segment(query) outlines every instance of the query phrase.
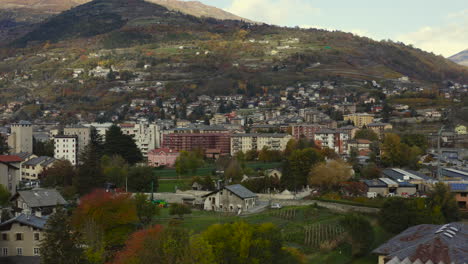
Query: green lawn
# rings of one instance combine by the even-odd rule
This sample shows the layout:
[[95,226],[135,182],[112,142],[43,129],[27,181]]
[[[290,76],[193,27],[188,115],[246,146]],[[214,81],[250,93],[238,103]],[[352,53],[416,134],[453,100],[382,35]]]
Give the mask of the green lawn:
[[178,189],[185,189],[190,187],[191,180],[189,179],[182,179],[180,180],[162,180],[158,181],[159,186],[157,190],[157,192],[175,192],[176,185]]

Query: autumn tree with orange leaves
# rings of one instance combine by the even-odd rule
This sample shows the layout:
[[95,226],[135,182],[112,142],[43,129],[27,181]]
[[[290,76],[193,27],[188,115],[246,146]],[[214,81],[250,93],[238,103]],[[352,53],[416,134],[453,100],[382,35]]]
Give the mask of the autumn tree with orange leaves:
[[103,190],[97,190],[81,198],[80,206],[74,211],[73,218],[73,224],[76,229],[83,234],[83,238],[86,245],[86,256],[91,263],[103,263],[112,258],[115,252],[123,247],[126,240],[131,233],[135,231],[136,224],[138,221],[137,212],[135,203],[129,194],[117,194],[106,192]]

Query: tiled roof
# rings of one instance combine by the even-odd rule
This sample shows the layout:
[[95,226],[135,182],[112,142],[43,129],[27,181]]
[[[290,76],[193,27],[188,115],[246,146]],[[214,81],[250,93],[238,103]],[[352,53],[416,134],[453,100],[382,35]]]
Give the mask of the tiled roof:
[[468,242],[468,225],[461,223],[453,223],[446,225],[427,225],[427,224],[411,227],[393,238],[373,251],[374,254],[386,256],[389,260],[395,258],[402,260],[407,258],[413,262],[418,260],[423,263],[430,261],[433,263],[458,264],[463,264],[468,262],[468,252],[467,248]]
[[43,164],[44,163],[49,164],[55,160],[54,158],[46,156],[43,156],[35,158],[29,160],[22,165],[31,166],[35,166],[39,164]]
[[41,229],[44,229],[46,224],[47,220],[46,218],[41,218],[34,215],[30,215],[28,216],[25,214],[21,214],[17,216],[0,224],[0,226],[4,226],[13,223],[17,222],[26,225]]
[[34,189],[32,190],[18,191],[18,195],[26,202],[29,207],[45,207],[50,206],[63,205],[67,204],[67,203],[57,190],[53,189]]

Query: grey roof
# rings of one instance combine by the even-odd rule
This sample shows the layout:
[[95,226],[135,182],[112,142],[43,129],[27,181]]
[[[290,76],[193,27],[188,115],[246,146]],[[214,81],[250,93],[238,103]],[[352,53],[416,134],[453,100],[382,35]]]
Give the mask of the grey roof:
[[57,190],[53,189],[34,189],[32,190],[18,191],[17,195],[18,195],[26,202],[29,207],[46,207],[50,206],[63,205],[67,204],[67,203]]
[[42,217],[38,217],[34,215],[30,215],[28,216],[25,214],[19,214],[19,215],[15,217],[0,224],[0,227],[14,223],[19,223],[41,229],[45,229],[45,225],[47,221],[47,218]]
[[[386,169],[382,172],[383,174],[383,175],[397,181],[403,181],[404,179],[404,175],[396,170],[394,169]],[[426,181],[435,180],[419,172],[414,171],[410,170],[402,170],[410,174],[412,174],[416,176],[421,178]]]
[[239,134],[233,134],[232,137],[267,137],[282,138],[287,136],[290,134],[280,133],[243,133]]
[[35,158],[29,160],[22,165],[33,166],[35,166],[39,164],[43,164],[43,166],[45,166],[49,164],[55,160],[56,159],[46,156],[43,156]]
[[386,188],[387,186],[388,185],[383,182],[377,179],[372,179],[374,180],[366,180],[362,181],[369,187],[375,187],[373,188],[380,187]]
[[243,186],[239,184],[234,184],[236,185],[230,185],[225,187],[225,188],[233,193],[237,196],[244,199],[246,198],[250,198],[257,197],[257,195]]
[[14,153],[10,155],[14,155],[19,157],[23,160],[24,160],[33,155],[32,153],[25,152],[21,152],[19,153]]
[[460,222],[446,225],[429,225],[427,224],[411,227],[393,238],[373,251],[374,254],[385,255],[389,259],[396,257],[400,260],[408,258],[413,262],[419,260],[424,263],[430,260],[434,263],[445,263],[462,264],[468,262],[468,252],[467,248],[468,242],[468,226]]
[[442,168],[441,170],[441,174],[443,177],[454,178],[461,178],[465,180],[468,180],[468,172],[462,170],[447,168]]
[[32,125],[32,123],[28,121],[22,120],[20,121],[16,124],[23,125]]

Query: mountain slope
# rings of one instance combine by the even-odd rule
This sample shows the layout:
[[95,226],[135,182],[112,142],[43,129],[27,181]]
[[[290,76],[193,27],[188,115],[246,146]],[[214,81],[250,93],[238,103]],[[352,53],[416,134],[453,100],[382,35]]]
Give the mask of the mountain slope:
[[2,0],[2,4],[1,9],[30,9],[37,10],[54,13],[57,13],[88,2],[90,0]]
[[467,49],[463,51],[448,58],[451,60],[461,65],[468,66],[468,49]]
[[240,20],[249,21],[245,19],[236,15],[215,7],[206,5],[198,1],[192,1],[170,0],[147,0],[147,1],[161,5],[171,10],[175,10],[191,15],[198,17],[210,17],[223,20]]

